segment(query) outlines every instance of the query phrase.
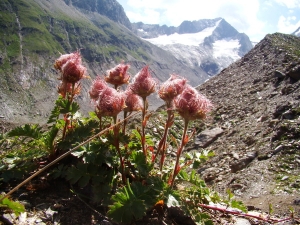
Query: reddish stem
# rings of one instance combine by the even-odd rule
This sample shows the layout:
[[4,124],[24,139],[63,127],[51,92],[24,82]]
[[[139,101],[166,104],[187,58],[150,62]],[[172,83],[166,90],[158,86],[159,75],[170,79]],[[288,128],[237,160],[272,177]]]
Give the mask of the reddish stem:
[[182,137],[181,143],[177,151],[176,158],[176,162],[174,168],[174,170],[171,181],[170,186],[173,187],[175,179],[177,175],[180,171],[180,167],[179,163],[180,157],[185,145],[186,145],[186,136],[189,120],[184,119],[184,129]]
[[[118,154],[120,162],[120,170],[122,178],[122,182],[125,184],[126,184],[126,179],[124,171],[124,163],[120,148],[119,137],[118,138],[119,134],[119,126],[114,126],[113,130],[114,132],[114,144]],[[115,116],[113,117],[114,123],[114,125],[117,124],[117,116]]]
[[146,97],[143,97],[143,103],[142,118],[142,122],[141,139],[142,149],[145,156],[147,162],[147,152],[145,144],[145,132],[146,120],[145,122],[146,118],[146,114],[147,106],[146,108],[147,103],[146,101]]
[[295,219],[297,218],[291,217],[283,219],[276,219],[268,218],[264,218],[260,216],[257,216],[241,212],[237,211],[233,211],[225,208],[220,208],[216,206],[212,206],[204,204],[198,204],[200,207],[216,211],[220,211],[221,212],[230,214],[235,215],[246,217],[254,218],[260,220],[274,224],[274,223],[278,223]]

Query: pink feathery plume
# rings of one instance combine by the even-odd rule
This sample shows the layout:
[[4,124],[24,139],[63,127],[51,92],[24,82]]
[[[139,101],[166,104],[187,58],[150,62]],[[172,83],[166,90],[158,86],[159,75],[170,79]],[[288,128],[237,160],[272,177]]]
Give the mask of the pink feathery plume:
[[157,84],[156,80],[153,78],[152,77],[149,71],[149,67],[147,66],[145,66],[135,77],[133,82],[130,86],[131,89],[133,93],[138,95],[142,97],[144,99],[152,93],[156,92],[155,91],[155,88]]
[[206,118],[207,113],[210,112],[213,106],[211,102],[206,97],[202,95],[194,88],[189,85],[186,85],[185,89],[184,89],[180,95],[179,95],[174,99],[175,107],[178,112],[186,121],[198,119],[202,119]]

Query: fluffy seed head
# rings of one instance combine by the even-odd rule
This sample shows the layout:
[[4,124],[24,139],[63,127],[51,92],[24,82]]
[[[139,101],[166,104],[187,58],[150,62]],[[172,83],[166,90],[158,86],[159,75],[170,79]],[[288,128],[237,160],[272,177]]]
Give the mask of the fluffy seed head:
[[143,104],[142,100],[139,96],[135,94],[129,89],[124,93],[126,98],[125,102],[126,108],[125,106],[124,111],[129,112],[137,111],[141,111],[143,108]]
[[75,83],[82,79],[84,75],[86,72],[86,68],[82,65],[78,63],[78,60],[68,60],[62,67],[62,80],[71,83]]
[[105,116],[110,116],[114,117],[118,115],[125,107],[125,97],[123,93],[120,93],[113,88],[109,87],[108,87],[101,92],[100,91],[99,97],[97,101],[96,110],[98,117]]
[[140,96],[144,99],[152,93],[155,92],[155,88],[157,84],[157,83],[154,78],[153,79],[149,71],[149,67],[147,66],[145,66],[135,77],[133,82],[130,87],[133,93],[136,94]]
[[169,79],[162,84],[158,92],[159,97],[165,101],[168,105],[170,105],[174,98],[180,94],[183,90],[186,84],[187,80],[177,75],[172,74]]
[[105,76],[105,81],[116,86],[120,86],[129,82],[130,76],[127,72],[127,69],[129,69],[130,65],[122,63],[118,65],[112,69],[107,71],[107,76]]
[[189,85],[186,85],[185,89],[183,90],[181,94],[177,96],[174,100],[175,105],[176,109],[178,112],[186,121],[198,119],[203,119],[206,117],[207,113],[211,111],[213,105],[212,104],[206,97],[202,95],[194,88]]
[[100,93],[108,87],[107,83],[99,76],[93,81],[93,82],[91,86],[91,88],[89,92],[90,98],[95,101],[99,98]]
[[56,60],[54,65],[55,69],[62,71],[62,67],[67,61],[72,60],[79,61],[80,64],[81,62],[81,57],[79,51],[76,51],[76,52],[68,54],[64,54],[62,55]]

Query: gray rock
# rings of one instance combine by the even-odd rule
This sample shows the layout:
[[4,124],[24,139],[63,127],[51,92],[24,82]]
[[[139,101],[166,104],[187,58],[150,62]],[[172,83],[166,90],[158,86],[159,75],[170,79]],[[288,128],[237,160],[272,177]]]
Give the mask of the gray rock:
[[284,78],[285,76],[285,74],[277,70],[275,71],[274,72],[274,77],[277,78]]
[[204,148],[208,146],[213,142],[220,136],[223,134],[224,130],[222,128],[216,127],[218,128],[208,129],[207,129],[200,133],[196,138],[194,143],[196,147],[199,147]]
[[235,160],[234,162],[230,163],[230,166],[231,172],[235,173],[236,172],[243,169],[248,166],[249,163],[253,161],[252,160],[257,156],[257,153],[252,153],[250,154],[246,154],[248,155],[244,157],[239,160]]

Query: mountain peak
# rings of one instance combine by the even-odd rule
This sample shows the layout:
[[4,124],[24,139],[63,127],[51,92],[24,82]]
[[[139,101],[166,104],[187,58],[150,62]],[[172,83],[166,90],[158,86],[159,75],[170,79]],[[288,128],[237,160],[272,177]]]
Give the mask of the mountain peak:
[[140,23],[133,23],[133,28],[135,33],[142,38],[172,53],[175,57],[189,66],[195,68],[199,68],[199,67],[211,76],[215,75],[230,64],[239,59],[253,47],[247,35],[240,33],[225,20],[221,17],[213,19],[203,19],[196,21],[184,21],[177,27],[171,27],[155,25],[151,25]]
[[68,5],[72,5],[80,9],[89,11],[90,12],[95,12],[99,13],[99,14],[107,17],[111,20],[115,22],[123,25],[129,29],[131,30],[132,29],[131,24],[122,6],[115,0],[108,0],[110,1],[104,0],[92,0],[80,1],[64,0],[64,2]]

